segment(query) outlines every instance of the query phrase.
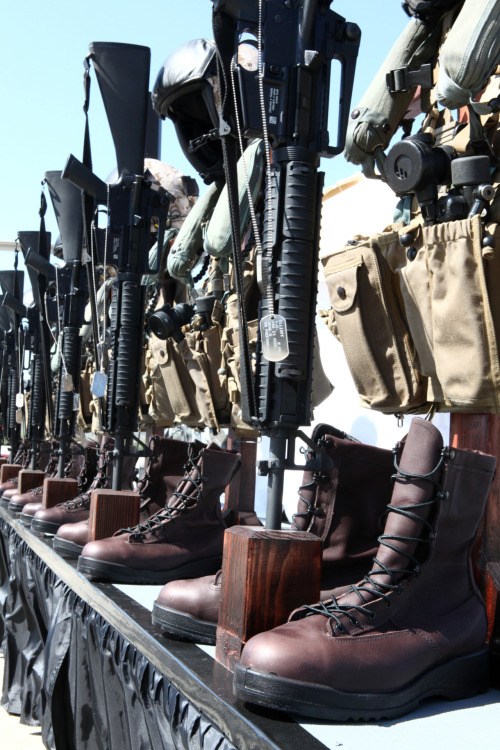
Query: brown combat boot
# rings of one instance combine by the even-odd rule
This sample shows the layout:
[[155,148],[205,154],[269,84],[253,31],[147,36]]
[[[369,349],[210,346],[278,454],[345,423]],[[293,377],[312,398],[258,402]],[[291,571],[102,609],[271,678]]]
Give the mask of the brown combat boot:
[[[184,474],[188,452],[189,443],[165,437],[153,436],[150,441],[149,448],[151,452],[144,475],[137,484],[137,490],[140,496],[140,522],[144,522],[152,515],[165,507],[168,499],[173,493]],[[53,540],[53,547],[58,553],[67,557],[78,558],[88,541],[89,519],[72,524],[66,523],[59,528]],[[197,451],[204,447],[202,443],[195,441],[194,446]]]
[[479,452],[443,448],[441,435],[431,423],[414,417],[397,467],[398,471],[383,535],[371,571],[345,594],[313,606],[305,606],[291,614],[288,623],[250,639],[242,651],[241,660],[235,669],[234,692],[240,699],[265,706],[329,720],[392,719],[406,714],[427,697],[438,696],[451,700],[462,699],[488,689],[487,615],[472,574],[470,551],[494,475],[496,458]]
[[[14,457],[12,461],[12,465],[18,465],[23,468],[27,468],[30,462],[29,441],[25,439],[22,439],[19,444]],[[0,483],[0,498],[6,490],[15,489],[17,492],[17,477],[13,477],[13,478],[4,482]],[[10,501],[10,496],[8,500],[0,499],[0,505],[5,508],[7,508]]]
[[[11,500],[14,495],[18,494],[18,487],[19,477],[17,475],[11,479],[0,484],[0,505],[5,508],[8,509]],[[44,440],[41,444],[36,456],[35,465],[36,469],[45,472],[50,463],[51,451],[51,444]],[[30,441],[23,441],[16,455],[15,462],[21,465],[22,469],[30,469],[32,455],[30,445]]]
[[[79,494],[85,492],[90,486],[97,472],[98,456],[98,445],[95,441],[88,439],[82,454],[80,448],[78,452],[72,449],[70,458],[65,465],[64,472],[64,478],[77,479],[77,490]],[[32,498],[22,506],[20,513],[20,521],[26,526],[31,526],[34,517],[37,512],[43,508],[42,504],[43,486],[31,491],[32,492],[26,494]],[[56,472],[52,475],[56,478],[58,471],[58,459],[56,459]],[[9,507],[9,511],[13,503],[12,501]]]
[[79,559],[78,570],[95,579],[131,583],[162,583],[178,578],[208,574],[216,571],[221,564],[225,526],[221,510],[220,496],[240,466],[240,455],[235,451],[222,450],[212,442],[195,456],[193,449],[189,450],[188,469],[164,508],[141,524],[129,529],[123,529],[107,539],[89,542],[84,548]]
[[[64,523],[74,523],[88,518],[90,510],[90,499],[92,490],[99,489],[111,488],[113,467],[114,440],[103,435],[98,453],[98,465],[96,473],[87,491],[79,494],[75,498],[46,509],[42,508],[35,513],[31,526],[33,531],[46,534],[55,534],[60,526]],[[131,484],[136,461],[136,456],[127,456],[124,460],[124,475]]]
[[[391,477],[394,471],[394,452],[357,442],[329,425],[322,424],[315,428],[312,439],[318,446],[318,452],[328,464],[328,468],[321,471],[306,468],[299,491],[298,511],[293,516],[293,526],[302,531],[309,531],[322,539],[323,546],[322,571],[322,598],[339,593],[369,570],[378,545],[378,537],[382,529],[381,518],[390,500],[392,489]],[[221,586],[221,570],[215,575],[192,580],[174,581],[163,587],[153,608],[153,623],[159,626],[168,636],[200,643],[215,644]],[[308,451],[308,463],[313,466],[317,454]]]
[[[16,515],[21,512],[25,504],[39,500],[41,501],[41,494],[43,490],[43,483],[42,485],[27,492],[22,494],[17,492],[10,498],[8,506],[9,512]],[[59,441],[52,440],[50,444],[50,457],[45,472],[45,476],[50,478],[57,475],[58,461]]]

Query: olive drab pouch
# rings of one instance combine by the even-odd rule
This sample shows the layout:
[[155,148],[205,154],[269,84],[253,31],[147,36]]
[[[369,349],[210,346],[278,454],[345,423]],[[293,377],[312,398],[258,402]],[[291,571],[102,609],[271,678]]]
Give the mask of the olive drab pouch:
[[369,238],[359,238],[357,243],[322,258],[322,262],[332,307],[325,316],[330,328],[341,342],[351,374],[361,399],[362,406],[386,413],[423,412],[429,410],[426,401],[426,384],[416,367],[415,353],[402,303],[397,275],[392,272],[381,249],[400,242],[397,231],[391,231]]

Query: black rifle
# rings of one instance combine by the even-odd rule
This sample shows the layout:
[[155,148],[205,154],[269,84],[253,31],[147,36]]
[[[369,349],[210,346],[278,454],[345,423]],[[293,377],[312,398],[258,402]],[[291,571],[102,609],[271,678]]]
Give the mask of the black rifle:
[[[33,296],[33,303],[27,307],[17,303],[17,314],[26,318],[27,322],[25,355],[27,356],[27,368],[30,374],[30,385],[31,389],[28,418],[28,424],[26,436],[31,446],[31,455],[30,468],[35,469],[40,452],[41,444],[45,436],[46,416],[52,413],[52,382],[50,366],[50,339],[46,314],[49,309],[50,320],[54,319],[56,312],[54,304],[45,301],[46,279],[28,266],[28,270]],[[41,257],[47,258],[50,251],[50,233],[42,232],[19,232],[18,237],[24,258],[36,248]],[[14,301],[5,299],[4,304],[14,307]],[[49,415],[49,425],[52,425],[52,419]]]
[[[236,118],[232,109],[233,65],[239,94],[241,129],[244,137],[263,137],[272,149],[265,203],[259,340],[256,367],[256,388],[253,392],[249,355],[242,357],[242,405],[245,420],[257,426],[264,435],[270,436],[270,458],[261,464],[261,471],[269,476],[266,526],[279,529],[281,522],[284,469],[297,467],[293,460],[295,437],[299,435],[308,442],[298,427],[310,424],[313,350],[314,344],[320,221],[324,173],[318,172],[319,156],[333,157],[343,149],[360,35],[359,27],[331,11],[329,0],[270,0],[260,3],[253,0],[214,0],[214,34],[219,53],[222,103],[220,134],[226,154],[226,180],[235,184],[231,174],[230,140],[234,138]],[[341,62],[341,85],[339,95],[339,120],[336,146],[329,146],[328,121],[331,60]],[[245,38],[255,45],[261,36],[261,82],[258,68],[251,70],[236,63],[236,55],[239,42]],[[237,238],[233,245],[233,259],[238,283],[239,243]],[[240,318],[240,331],[245,331],[245,321]]]
[[45,172],[45,181],[48,187],[60,234],[64,264],[57,268],[31,248],[25,258],[26,266],[46,278],[49,295],[57,304],[60,355],[58,385],[55,398],[54,435],[59,442],[58,476],[63,477],[70,444],[75,435],[81,365],[81,342],[80,329],[84,322],[87,282],[82,262],[83,240],[83,219],[81,193],[73,184],[61,178],[61,171]]
[[123,455],[137,428],[144,325],[144,305],[145,289],[141,284],[142,274],[158,272],[159,252],[156,267],[151,268],[148,261],[149,250],[155,242],[162,247],[170,200],[167,192],[143,178],[149,101],[150,50],[146,47],[115,43],[95,42],[90,44],[90,53],[104,104],[116,152],[118,177],[115,182],[105,183],[71,154],[62,175],[95,201],[95,205],[106,206],[107,228],[104,247],[99,247],[100,262],[117,268],[111,308],[111,356],[107,379],[105,430],[115,437],[115,459],[112,484],[114,489],[121,489]]
[[[10,461],[12,462],[19,442],[21,425],[16,418],[17,413],[16,400],[18,393],[24,394],[22,374],[19,369],[20,360],[23,349],[24,332],[21,326],[21,316],[4,303],[11,298],[17,303],[22,305],[24,281],[24,273],[17,269],[13,271],[0,271],[0,286],[3,292],[2,305],[2,313],[7,314],[8,325],[3,329],[2,352],[2,368],[0,384],[1,392],[2,414],[3,437],[10,445]],[[17,267],[17,256],[15,263]]]

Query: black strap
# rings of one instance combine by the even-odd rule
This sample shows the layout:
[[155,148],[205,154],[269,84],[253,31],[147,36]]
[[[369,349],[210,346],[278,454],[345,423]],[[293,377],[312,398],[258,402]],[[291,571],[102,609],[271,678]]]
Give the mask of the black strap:
[[410,70],[406,67],[399,68],[391,71],[386,75],[387,88],[390,93],[400,93],[408,91],[412,87],[420,86],[424,89],[431,89],[433,86],[433,73],[431,63],[426,63],[416,70]]
[[[221,141],[223,154],[225,178],[227,187],[232,237],[232,257],[235,276],[235,284],[238,301],[238,315],[239,327],[241,399],[242,419],[246,424],[254,425],[258,422],[255,387],[252,371],[245,302],[241,253],[240,218],[239,209],[237,171],[238,150],[237,141],[231,133],[227,134],[221,133]],[[217,55],[217,63],[221,95],[221,117],[227,122],[231,122],[232,103],[230,69],[234,53],[234,21],[223,12],[214,10],[213,15],[213,29]]]
[[[95,280],[93,274],[93,268],[91,260],[92,246],[91,237],[93,220],[95,208],[94,199],[82,190],[82,205],[84,236],[86,251],[86,260],[85,265],[87,276],[89,299],[91,314],[92,331],[94,343],[94,357],[96,369],[100,370],[100,357],[97,344],[99,339],[98,326],[98,317],[97,304],[94,289]],[[90,89],[91,85],[90,70],[90,55],[84,59],[84,90],[85,98],[83,108],[85,116],[85,125],[82,163],[92,172],[92,162],[88,113],[90,101]]]

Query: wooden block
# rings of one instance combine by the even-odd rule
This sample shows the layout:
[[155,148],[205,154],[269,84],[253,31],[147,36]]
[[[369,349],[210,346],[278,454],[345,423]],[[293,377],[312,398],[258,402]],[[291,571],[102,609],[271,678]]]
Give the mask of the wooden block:
[[2,466],[8,462],[8,458],[4,456],[0,456],[0,467]]
[[22,469],[22,465],[12,464],[3,464],[0,469],[0,483],[6,482],[13,478],[17,477],[19,473]]
[[296,607],[319,600],[320,591],[322,544],[318,538],[307,532],[265,529],[261,527],[235,526],[225,531],[221,595],[216,642],[216,660],[232,671],[239,658],[244,644],[254,635],[282,624]]
[[66,478],[45,478],[43,483],[42,508],[50,508],[60,503],[76,498],[78,495],[78,483],[76,479]]
[[238,519],[242,513],[250,513],[254,511],[256,472],[257,443],[255,439],[247,439],[237,436],[231,427],[228,432],[227,448],[237,450],[241,456],[241,467],[226,488],[224,510],[228,518],[235,518],[229,523],[241,523]]
[[43,485],[45,477],[45,472],[38,470],[22,469],[18,475],[18,488],[19,494],[23,494]]
[[121,528],[126,528],[136,525],[139,521],[140,496],[137,492],[106,489],[92,491],[91,496],[89,527],[89,541],[110,537]]

